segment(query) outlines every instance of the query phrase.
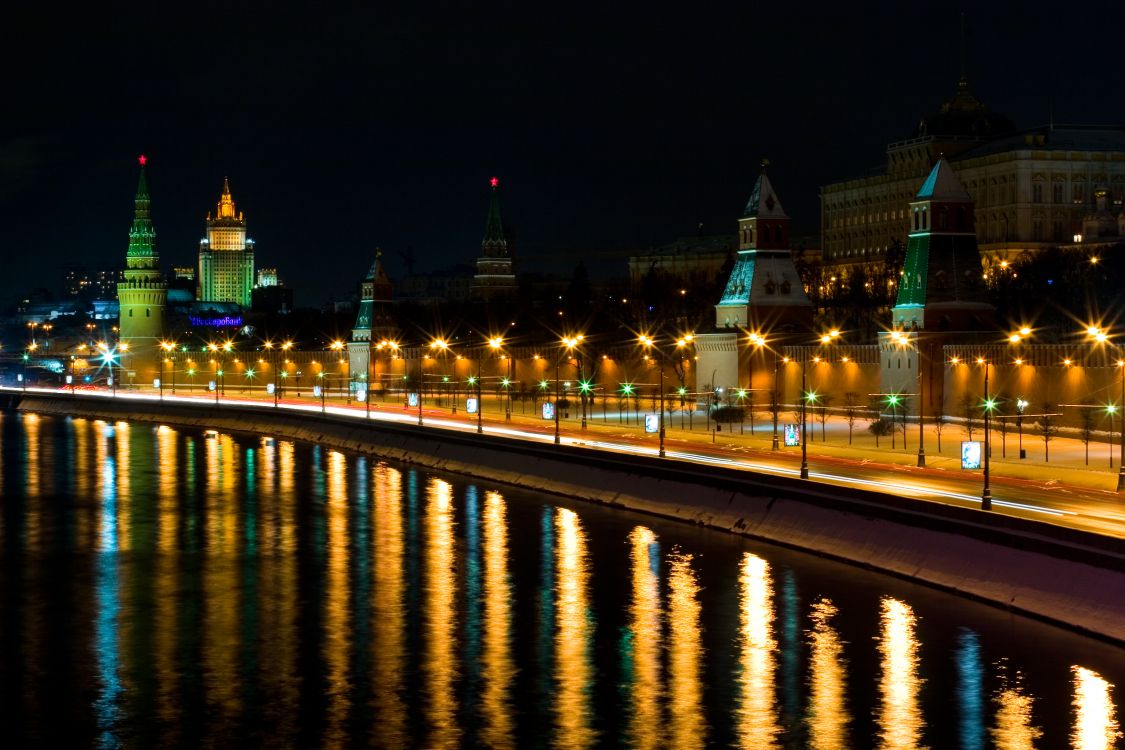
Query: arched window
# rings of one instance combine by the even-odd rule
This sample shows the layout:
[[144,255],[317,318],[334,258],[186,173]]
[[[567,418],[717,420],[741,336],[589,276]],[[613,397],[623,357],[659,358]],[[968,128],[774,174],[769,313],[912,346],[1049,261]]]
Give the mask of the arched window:
[[129,311],[129,317],[133,317],[133,311],[131,308]]

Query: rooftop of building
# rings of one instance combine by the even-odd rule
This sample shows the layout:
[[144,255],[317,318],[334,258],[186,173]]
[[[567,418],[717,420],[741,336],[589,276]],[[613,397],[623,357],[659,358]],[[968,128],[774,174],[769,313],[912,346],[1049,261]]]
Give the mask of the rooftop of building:
[[645,252],[635,253],[632,257],[672,256],[691,254],[703,254],[735,252],[738,246],[738,238],[736,234],[725,234],[721,235],[701,235],[679,238],[667,244],[658,247],[652,248]]
[[1117,152],[1125,151],[1125,126],[1099,125],[1053,124],[1017,131],[998,138],[991,139],[951,157],[953,161],[961,161],[978,157],[1020,150]]

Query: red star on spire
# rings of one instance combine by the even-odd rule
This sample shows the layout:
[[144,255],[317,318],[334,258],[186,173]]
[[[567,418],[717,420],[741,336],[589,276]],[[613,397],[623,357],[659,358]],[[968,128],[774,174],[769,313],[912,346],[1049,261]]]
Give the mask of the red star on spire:
[[140,166],[144,167],[146,165],[147,159],[144,154],[140,155],[138,159]]
[[495,188],[497,187],[499,182],[498,178],[494,176],[490,179],[490,183],[491,187]]

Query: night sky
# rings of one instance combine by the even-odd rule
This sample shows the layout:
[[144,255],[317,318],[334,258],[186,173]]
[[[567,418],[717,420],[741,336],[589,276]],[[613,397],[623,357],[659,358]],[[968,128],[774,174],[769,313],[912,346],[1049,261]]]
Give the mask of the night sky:
[[[719,8],[693,2],[672,15],[655,5],[501,4],[477,2],[452,5],[365,3],[286,10],[275,4],[203,6],[175,16],[159,2],[135,8],[92,4],[77,12],[7,9],[1,54],[4,106],[0,124],[0,303],[39,285],[57,292],[64,262],[123,263],[140,153],[145,153],[162,265],[194,265],[206,213],[214,209],[225,174],[257,245],[257,266],[276,265],[303,305],[317,305],[352,289],[381,245],[395,277],[404,273],[400,253],[411,247],[422,271],[475,259],[485,224],[489,176],[500,176],[505,220],[516,230],[523,269],[569,272],[585,256],[596,274],[623,273],[628,253],[694,234],[700,221],[709,233],[732,231],[764,155],[772,161],[771,176],[798,231],[818,231],[818,186],[880,165],[887,142],[911,136],[916,121],[953,93],[959,73],[959,9],[911,3],[877,5],[744,2]],[[1080,5],[1080,17],[991,3],[967,10],[967,68],[974,93],[1023,128],[1047,122],[1052,99],[1056,122],[1125,123],[1124,65],[1115,35],[1125,20],[1121,6]]]

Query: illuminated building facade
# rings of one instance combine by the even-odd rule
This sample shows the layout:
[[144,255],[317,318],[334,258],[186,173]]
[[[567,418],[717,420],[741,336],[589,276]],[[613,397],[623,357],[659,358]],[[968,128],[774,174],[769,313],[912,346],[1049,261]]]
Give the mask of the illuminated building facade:
[[476,262],[476,268],[470,289],[470,298],[480,300],[486,300],[504,296],[513,296],[517,290],[516,279],[514,273],[510,241],[501,218],[498,196],[498,178],[494,177],[490,180],[492,193],[485,235],[481,247],[481,255]]
[[813,307],[805,292],[790,250],[791,219],[785,212],[771,184],[764,164],[747,205],[738,223],[738,248],[737,257],[719,302],[715,307],[715,332],[698,335],[695,339],[699,360],[698,372],[704,376],[709,372],[715,388],[739,387],[750,380],[750,375],[744,378],[741,373],[754,368],[750,358],[762,356],[745,346],[745,332],[768,332],[774,341],[811,329]]
[[393,288],[382,262],[382,252],[377,252],[375,260],[361,286],[361,299],[357,316],[348,345],[349,360],[353,377],[357,378],[368,372],[369,356],[372,347],[380,341],[396,339],[396,327],[391,310],[393,294]]
[[135,203],[135,213],[130,232],[123,280],[117,286],[119,306],[119,340],[127,352],[127,360],[120,363],[136,373],[136,382],[151,382],[151,371],[157,367],[159,342],[164,333],[164,317],[168,287],[159,267],[159,256],[155,248],[155,233],[150,214],[150,200],[145,173],[146,158],[142,155],[139,159],[140,174]]
[[201,240],[199,254],[198,299],[208,302],[232,302],[247,308],[251,306],[251,292],[254,285],[254,241],[246,237],[246,225],[243,215],[236,210],[227,179],[224,177],[224,185],[214,219],[209,213],[206,222],[206,238]]
[[824,186],[821,190],[821,238],[824,262],[846,275],[850,270],[880,263],[893,242],[905,243],[911,232],[912,215],[908,206],[916,188],[939,158],[945,157],[975,203],[975,234],[987,266],[1073,240],[1099,189],[1106,192],[1110,209],[1120,212],[1125,192],[1125,127],[1052,125],[1020,131],[1006,118],[989,110],[970,92],[967,80],[962,76],[956,94],[936,113],[922,119],[912,138],[888,145],[886,165],[868,175]]
[[84,300],[102,300],[115,299],[117,295],[117,284],[124,279],[122,269],[115,266],[93,266],[69,264],[64,269],[64,296]]

